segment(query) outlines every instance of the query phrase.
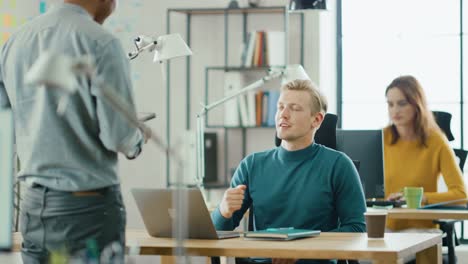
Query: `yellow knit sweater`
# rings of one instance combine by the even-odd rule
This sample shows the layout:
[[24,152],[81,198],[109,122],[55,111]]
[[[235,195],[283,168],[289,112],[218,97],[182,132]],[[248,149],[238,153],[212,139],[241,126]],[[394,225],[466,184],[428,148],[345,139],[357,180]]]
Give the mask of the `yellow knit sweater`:
[[[438,131],[432,131],[429,136],[427,142],[427,147],[421,146],[419,140],[409,141],[398,140],[396,144],[390,145],[392,137],[390,129],[388,126],[384,131],[385,184],[385,192],[386,198],[390,193],[401,192],[404,186],[423,187],[428,204],[438,203],[440,202],[459,199],[466,198],[465,186],[463,180],[461,171],[456,161],[454,153],[449,145],[445,135]],[[401,220],[387,219],[387,227],[395,231],[410,228],[435,228],[436,226],[431,220]],[[448,188],[448,192],[437,192],[437,182],[441,173]]]

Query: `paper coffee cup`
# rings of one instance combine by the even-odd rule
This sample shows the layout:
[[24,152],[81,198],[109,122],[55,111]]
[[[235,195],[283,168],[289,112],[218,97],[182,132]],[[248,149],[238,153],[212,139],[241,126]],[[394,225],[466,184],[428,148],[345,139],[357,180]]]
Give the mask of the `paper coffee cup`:
[[365,212],[364,214],[366,222],[368,239],[369,238],[374,239],[379,239],[384,238],[385,228],[386,224],[387,212],[385,211],[373,211],[369,212]]

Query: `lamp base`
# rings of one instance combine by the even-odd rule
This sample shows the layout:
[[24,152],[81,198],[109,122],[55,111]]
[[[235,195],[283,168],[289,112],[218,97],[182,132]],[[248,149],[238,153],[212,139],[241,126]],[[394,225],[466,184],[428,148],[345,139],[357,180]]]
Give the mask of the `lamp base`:
[[314,9],[319,9],[326,10],[326,0],[311,0],[313,1],[305,0],[291,0],[290,3],[289,9],[292,10]]
[[227,8],[230,9],[237,9],[239,8],[239,4],[238,4],[237,0],[231,0]]

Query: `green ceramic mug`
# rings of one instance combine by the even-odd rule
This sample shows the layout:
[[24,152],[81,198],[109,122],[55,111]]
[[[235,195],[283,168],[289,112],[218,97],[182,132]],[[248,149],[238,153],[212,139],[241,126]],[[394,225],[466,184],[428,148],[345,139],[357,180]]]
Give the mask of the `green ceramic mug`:
[[405,198],[407,206],[407,208],[417,208],[421,207],[421,205],[423,194],[423,187],[404,187],[403,192],[403,194]]

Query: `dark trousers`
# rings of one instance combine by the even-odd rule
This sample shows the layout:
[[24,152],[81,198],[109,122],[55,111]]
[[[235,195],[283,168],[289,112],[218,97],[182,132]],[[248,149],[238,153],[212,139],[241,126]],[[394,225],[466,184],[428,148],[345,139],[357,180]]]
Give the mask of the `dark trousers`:
[[48,263],[50,253],[55,251],[66,252],[71,256],[84,253],[87,241],[94,239],[100,251],[112,242],[118,241],[125,251],[125,236],[126,214],[119,185],[88,192],[77,193],[52,190],[43,186],[37,185],[32,187],[27,187],[21,200],[20,228],[23,238],[22,251],[23,263]]

